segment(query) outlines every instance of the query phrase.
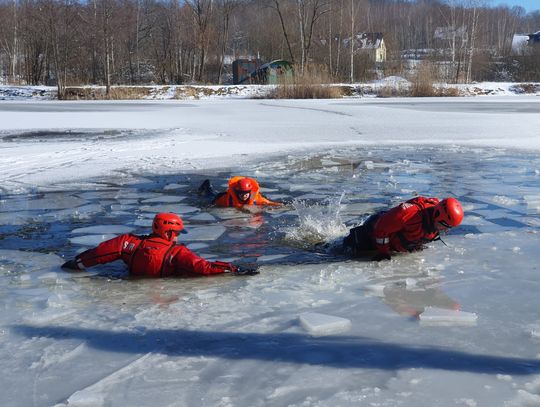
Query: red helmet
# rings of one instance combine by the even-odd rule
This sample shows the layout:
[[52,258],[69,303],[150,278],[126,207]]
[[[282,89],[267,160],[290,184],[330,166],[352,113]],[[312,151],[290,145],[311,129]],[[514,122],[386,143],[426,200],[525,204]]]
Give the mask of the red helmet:
[[445,227],[449,228],[458,226],[462,222],[464,215],[463,209],[461,205],[457,199],[453,198],[446,198],[439,202],[434,208],[434,221],[441,224]]
[[152,233],[160,237],[169,241],[173,240],[174,236],[179,234],[184,228],[182,219],[178,215],[171,213],[158,213],[154,218],[152,226]]
[[251,192],[253,189],[253,185],[250,179],[248,178],[243,178],[237,182],[235,187],[235,191],[240,192],[245,192],[243,193]]

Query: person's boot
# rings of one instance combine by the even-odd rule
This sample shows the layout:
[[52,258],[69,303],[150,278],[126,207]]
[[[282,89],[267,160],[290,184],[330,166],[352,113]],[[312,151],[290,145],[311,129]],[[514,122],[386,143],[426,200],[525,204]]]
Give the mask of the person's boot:
[[209,179],[205,179],[198,189],[198,194],[202,196],[210,196],[214,195],[212,186]]

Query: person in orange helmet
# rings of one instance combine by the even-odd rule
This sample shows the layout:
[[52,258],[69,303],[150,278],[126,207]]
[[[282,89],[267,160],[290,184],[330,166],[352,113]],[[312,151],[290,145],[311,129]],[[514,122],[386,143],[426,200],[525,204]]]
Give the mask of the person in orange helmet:
[[213,190],[209,180],[205,180],[199,189],[199,193],[208,196],[213,196],[212,204],[219,207],[230,207],[241,208],[246,205],[271,206],[282,206],[282,203],[269,200],[260,193],[260,187],[256,180],[250,177],[236,176],[229,180],[227,191],[216,194]]
[[351,229],[348,236],[343,240],[343,248],[345,253],[349,253],[354,257],[363,257],[375,251],[372,261],[390,260],[392,252],[411,252],[423,249],[423,244],[440,239],[440,233],[461,224],[464,217],[463,209],[459,201],[452,197],[441,200],[437,198],[428,198],[419,196],[400,204],[390,210],[377,213],[371,216],[361,225]]
[[96,247],[79,254],[74,258],[64,263],[61,267],[69,271],[81,271],[96,265],[121,260],[128,266],[130,275],[135,276],[157,278],[161,277],[207,275],[230,273],[234,275],[253,275],[258,273],[256,264],[235,264],[218,261],[209,262],[195,254],[182,244],[176,244],[179,233],[185,233],[182,219],[178,215],[171,213],[158,213],[154,218],[152,226],[152,234],[145,236],[139,236],[132,234],[124,234],[103,242]]

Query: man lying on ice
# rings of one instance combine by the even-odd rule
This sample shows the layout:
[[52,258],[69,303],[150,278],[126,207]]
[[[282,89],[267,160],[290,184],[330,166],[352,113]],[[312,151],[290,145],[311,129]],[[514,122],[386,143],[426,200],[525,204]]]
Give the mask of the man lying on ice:
[[462,207],[457,199],[450,197],[441,201],[437,198],[428,198],[419,196],[402,203],[387,211],[379,212],[371,216],[361,225],[351,229],[349,235],[343,239],[343,247],[344,251],[354,257],[365,257],[373,254],[372,260],[378,261],[391,259],[391,252],[409,252],[421,250],[424,244],[440,239],[440,233],[457,226],[462,222],[464,215]]
[[179,233],[185,233],[182,219],[178,215],[171,213],[159,213],[154,218],[152,226],[152,234],[145,236],[139,236],[131,234],[125,234],[103,242],[95,248],[86,251],[63,264],[62,268],[73,271],[85,270],[85,268],[107,263],[120,259],[128,266],[130,275],[135,276],[157,278],[161,277],[207,275],[230,273],[234,275],[251,275],[258,274],[258,266],[253,264],[235,265],[231,263],[217,261],[211,262],[199,257],[182,244],[176,244]]

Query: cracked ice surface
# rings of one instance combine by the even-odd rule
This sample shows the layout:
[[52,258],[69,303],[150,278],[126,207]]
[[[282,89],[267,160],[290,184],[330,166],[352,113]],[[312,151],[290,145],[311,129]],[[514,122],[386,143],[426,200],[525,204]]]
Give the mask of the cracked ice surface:
[[[74,140],[74,133],[42,143],[19,138],[1,145],[31,151],[61,143],[68,156],[35,156],[36,166],[15,162],[17,155],[5,158],[6,178],[0,199],[0,365],[4,372],[0,406],[98,405],[259,406],[454,406],[536,406],[540,397],[540,369],[538,299],[540,158],[536,152],[465,146],[403,146],[387,137],[414,137],[414,129],[404,128],[380,139],[389,146],[328,146],[318,152],[293,152],[252,162],[235,155],[234,166],[217,172],[179,167],[185,161],[163,160],[166,151],[152,152],[136,167],[104,175],[100,168],[82,178],[32,187],[42,171],[49,176],[73,167],[53,168],[52,163],[81,162],[88,172],[91,150],[72,150],[87,142]],[[83,248],[68,240],[121,233],[131,227],[136,234],[148,233],[154,213],[161,208],[182,212],[186,229],[203,240],[184,240],[197,253],[219,258],[262,262],[259,276],[153,280],[127,280],[123,264],[110,264],[72,275],[59,269],[60,264]],[[417,194],[440,196],[454,195],[462,201],[467,215],[462,225],[422,252],[396,256],[389,262],[352,261],[330,251],[337,239],[371,213]],[[292,204],[281,210],[244,212],[211,208],[196,195],[197,188],[206,177],[221,191],[230,175],[247,174],[259,179],[269,198],[281,197]],[[535,115],[516,118],[514,114],[498,122],[488,113],[457,116],[447,111],[448,117],[430,128],[437,137],[469,123],[471,115],[482,123],[494,139],[527,134],[526,125],[537,128]],[[144,144],[145,132],[113,134],[95,149],[121,147],[122,136],[145,149],[159,138],[166,141],[165,149],[182,142],[187,130],[147,135],[151,143]],[[312,336],[301,326],[300,315],[315,314],[351,321],[346,331],[332,330],[325,336]],[[445,325],[424,325],[419,321],[435,309],[444,311]],[[351,119],[347,115],[301,136],[306,140]],[[462,315],[476,314],[476,323],[464,325],[446,313],[458,310]],[[276,103],[271,109],[308,115],[295,108],[297,102]],[[315,243],[328,243],[330,250],[312,250]],[[401,115],[398,108],[385,101],[386,110]],[[37,168],[33,175],[16,177],[28,169]],[[308,114],[329,117],[319,109]],[[406,112],[414,117],[418,103]],[[369,122],[359,130],[370,132]],[[128,147],[117,155],[131,154]],[[456,138],[467,138],[464,129]],[[243,109],[243,116],[257,114]]]

